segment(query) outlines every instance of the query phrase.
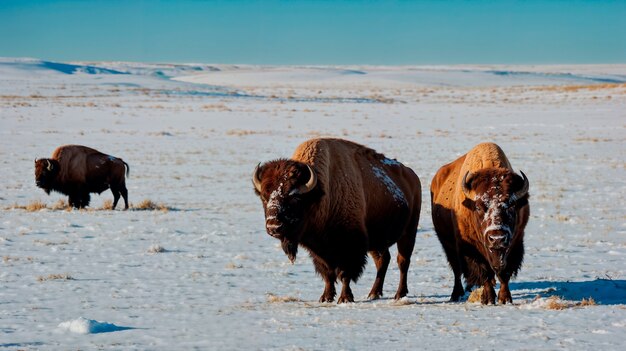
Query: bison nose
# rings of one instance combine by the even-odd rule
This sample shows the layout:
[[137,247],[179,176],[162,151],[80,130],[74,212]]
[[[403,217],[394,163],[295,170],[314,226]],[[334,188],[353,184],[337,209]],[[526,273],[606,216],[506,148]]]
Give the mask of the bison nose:
[[278,230],[284,225],[281,223],[276,224],[274,223],[266,223],[266,225],[267,233],[271,236],[275,238],[279,238],[280,236],[280,234],[278,232]]
[[497,234],[492,234],[488,235],[488,240],[489,248],[492,249],[500,249],[505,248],[507,247],[509,243],[509,239],[508,235],[499,233]]

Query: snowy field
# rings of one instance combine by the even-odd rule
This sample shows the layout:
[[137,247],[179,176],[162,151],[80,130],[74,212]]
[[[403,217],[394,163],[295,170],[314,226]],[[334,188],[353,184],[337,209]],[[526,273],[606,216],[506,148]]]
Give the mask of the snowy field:
[[[214,349],[304,350],[439,349],[493,350],[582,349],[624,350],[626,340],[626,65],[598,66],[267,67],[224,65],[175,65],[97,62],[64,64],[25,59],[0,59],[0,350],[67,350],[71,349],[158,350]],[[408,277],[409,297],[397,302],[392,300],[400,275],[392,259],[382,300],[365,300],[376,273],[371,259],[359,283],[351,285],[357,302],[343,305],[317,303],[324,286],[305,253],[291,266],[276,240],[265,234],[262,207],[252,188],[251,173],[258,162],[289,156],[300,142],[318,136],[340,137],[362,143],[413,168],[423,182],[423,203],[420,224]],[[447,303],[454,280],[432,226],[429,201],[430,180],[438,168],[483,141],[495,141],[505,150],[515,169],[523,169],[530,181],[531,218],[527,227],[525,265],[511,285],[514,305],[483,306],[473,302]],[[81,211],[59,208],[60,194],[47,195],[34,184],[34,158],[48,157],[58,145],[80,143],[122,158],[130,164],[129,195],[133,210],[102,210],[112,198],[110,191],[92,197],[91,207]],[[161,209],[140,210],[145,199],[161,205]]]

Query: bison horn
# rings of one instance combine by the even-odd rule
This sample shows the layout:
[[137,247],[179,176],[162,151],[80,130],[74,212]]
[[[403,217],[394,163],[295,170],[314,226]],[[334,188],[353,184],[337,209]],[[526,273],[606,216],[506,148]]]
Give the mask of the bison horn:
[[469,180],[470,182],[473,176],[469,171],[467,171],[463,178],[462,185],[462,190],[466,198],[470,198],[470,189],[471,191],[470,185],[468,181],[468,177],[469,175]]
[[260,171],[260,161],[255,168],[252,179],[255,189],[259,192],[261,192],[261,188]]
[[314,189],[317,183],[317,177],[315,173],[312,168],[308,165],[306,165],[310,175],[310,177],[306,184],[303,185],[298,188],[298,193],[300,194],[304,194],[309,192]]
[[528,179],[522,171],[520,169],[520,172],[523,178],[524,183],[523,184],[522,188],[516,192],[513,195],[515,199],[519,199],[522,198],[528,194],[529,187],[529,183]]
[[47,169],[48,171],[52,171],[53,167],[53,164],[49,161],[51,160],[46,160],[47,164]]

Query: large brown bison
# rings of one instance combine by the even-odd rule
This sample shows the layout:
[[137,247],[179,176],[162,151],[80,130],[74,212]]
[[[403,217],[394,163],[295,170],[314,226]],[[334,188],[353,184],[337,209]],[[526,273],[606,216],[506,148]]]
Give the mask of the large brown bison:
[[126,209],[128,209],[128,194],[125,182],[125,174],[128,175],[129,167],[122,159],[107,155],[88,147],[77,145],[66,145],[57,148],[53,153],[51,158],[35,160],[35,181],[37,186],[45,190],[49,194],[51,190],[67,195],[69,199],[69,204],[75,208],[82,208],[88,206],[90,201],[90,193],[100,193],[110,188],[114,197],[113,208],[114,210],[121,195],[124,199]]
[[281,240],[283,250],[291,261],[295,260],[299,245],[308,250],[316,270],[323,278],[326,286],[319,302],[332,302],[336,296],[335,283],[338,278],[344,285],[337,303],[353,302],[354,298],[350,286],[350,281],[357,281],[363,271],[369,251],[377,267],[377,276],[368,297],[375,300],[383,295],[383,283],[390,258],[389,247],[397,242],[398,253],[397,260],[400,270],[400,282],[395,298],[399,299],[407,294],[407,273],[415,240],[421,204],[421,186],[419,178],[411,169],[368,148],[345,139],[311,139],[297,147],[291,159],[280,159],[257,165],[252,177],[256,193],[260,196],[265,212],[265,225],[268,235]]
[[495,304],[495,275],[501,283],[497,301],[502,304],[513,302],[508,284],[511,277],[516,276],[522,264],[524,249],[524,231],[529,215],[528,193],[529,183],[523,172],[519,175],[515,174],[506,156],[498,145],[491,143],[481,143],[466,154],[439,169],[431,182],[431,200],[433,224],[454,274],[454,286],[450,301],[457,301],[465,294],[461,282],[461,273],[465,278],[468,291],[474,286],[484,286],[480,301],[484,304]]

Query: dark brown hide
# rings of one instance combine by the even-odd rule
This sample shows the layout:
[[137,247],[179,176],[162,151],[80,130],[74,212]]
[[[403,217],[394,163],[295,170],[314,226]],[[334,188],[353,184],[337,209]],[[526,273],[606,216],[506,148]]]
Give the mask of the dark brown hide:
[[129,165],[121,159],[107,155],[88,147],[76,145],[67,145],[57,148],[49,159],[36,159],[35,164],[35,177],[36,185],[48,193],[55,191],[68,196],[70,205],[76,208],[82,208],[88,206],[90,201],[90,193],[100,193],[110,188],[114,196],[113,210],[116,206],[121,195],[124,199],[125,206],[128,210],[128,197],[125,179],[129,171]]
[[368,148],[345,140],[335,139],[312,139],[301,144],[290,159],[279,159],[258,166],[253,175],[254,188],[262,201],[266,220],[265,224],[267,233],[281,241],[283,249],[290,260],[294,260],[299,246],[304,247],[311,256],[316,270],[326,282],[320,302],[332,302],[336,296],[335,283],[338,278],[343,284],[338,303],[354,301],[349,281],[357,281],[363,271],[369,251],[377,267],[377,276],[369,295],[373,300],[382,296],[384,279],[390,259],[389,247],[397,242],[398,252],[397,259],[401,275],[395,298],[401,298],[408,293],[406,277],[415,240],[421,204],[421,187],[420,180],[411,169]]
[[484,143],[476,146],[465,155],[439,169],[431,182],[431,200],[433,224],[455,277],[451,301],[457,301],[465,294],[461,282],[461,273],[465,278],[468,291],[474,286],[483,286],[483,294],[481,300],[483,304],[495,304],[495,277],[497,276],[501,284],[497,300],[503,304],[512,301],[508,284],[511,277],[516,276],[522,264],[524,252],[523,236],[529,215],[528,192],[528,183],[527,179],[514,173],[504,153],[495,143]]

